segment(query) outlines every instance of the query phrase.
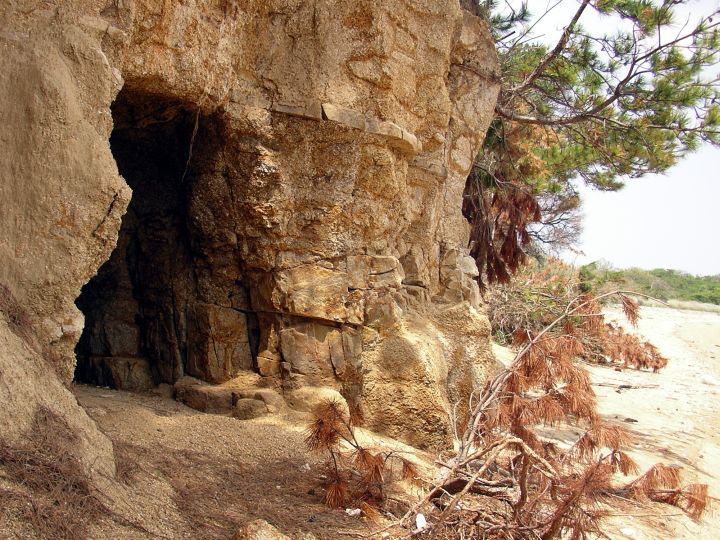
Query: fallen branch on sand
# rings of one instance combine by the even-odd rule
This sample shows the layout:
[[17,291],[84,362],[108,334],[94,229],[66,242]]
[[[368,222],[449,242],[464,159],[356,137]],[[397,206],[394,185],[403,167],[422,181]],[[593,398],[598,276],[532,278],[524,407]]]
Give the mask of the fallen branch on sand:
[[[601,533],[600,520],[613,508],[613,496],[637,501],[660,501],[681,508],[694,519],[699,519],[709,502],[706,484],[681,485],[678,467],[658,464],[632,481],[617,484],[615,476],[637,473],[637,466],[623,450],[631,436],[622,426],[602,420],[596,411],[596,400],[587,370],[573,360],[581,353],[585,338],[596,336],[604,330],[598,296],[582,295],[574,299],[554,321],[540,331],[517,332],[515,337],[519,350],[512,363],[489,382],[481,394],[470,402],[470,413],[455,459],[443,464],[444,474],[430,488],[423,499],[411,507],[398,522],[376,532],[373,537],[397,525],[407,530],[402,538],[530,539],[582,538]],[[541,438],[535,426],[567,424],[583,428],[582,434],[567,448]],[[629,320],[633,323],[637,320],[637,304],[620,290],[601,296],[618,295]],[[415,515],[422,512],[428,524],[424,529],[413,528]]]
[[638,389],[644,389],[659,388],[660,385],[656,384],[651,384],[635,385],[625,384],[603,383],[592,383],[593,386],[608,387],[615,388],[618,393],[622,392],[623,390]]

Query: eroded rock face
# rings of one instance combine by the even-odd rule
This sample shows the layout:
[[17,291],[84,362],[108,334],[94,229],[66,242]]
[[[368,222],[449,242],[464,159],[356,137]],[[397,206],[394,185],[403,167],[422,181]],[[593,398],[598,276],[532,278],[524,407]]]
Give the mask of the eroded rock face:
[[[0,167],[3,205],[0,280],[34,316],[37,350],[51,358],[60,378],[69,383],[76,364],[72,349],[77,341],[77,379],[138,390],[160,383],[179,383],[178,397],[200,395],[188,376],[209,383],[229,383],[249,372],[290,397],[308,387],[340,392],[373,428],[424,446],[445,444],[450,436],[449,412],[453,402],[466,400],[492,361],[487,345],[487,322],[480,313],[474,266],[466,255],[467,227],[460,210],[465,178],[491,119],[498,90],[495,49],[485,24],[452,1],[422,0],[306,2],[292,0],[162,3],[132,0],[102,8],[91,2],[50,10],[1,8],[5,102]],[[450,312],[456,323],[442,326]]]

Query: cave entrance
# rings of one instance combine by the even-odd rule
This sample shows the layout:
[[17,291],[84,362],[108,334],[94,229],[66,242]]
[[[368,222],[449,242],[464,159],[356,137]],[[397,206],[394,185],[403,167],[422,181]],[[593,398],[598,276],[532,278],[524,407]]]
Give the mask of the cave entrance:
[[[190,167],[195,138],[212,131],[213,118],[200,116],[192,105],[123,88],[112,106],[114,125],[110,145],[120,173],[134,192],[120,230],[117,245],[109,259],[83,288],[76,304],[85,316],[85,327],[76,348],[77,363],[75,381],[130,390],[144,390],[160,383],[172,383],[187,373],[215,382],[230,370],[253,367],[248,344],[246,317],[242,312],[224,310],[219,316],[216,309],[198,299],[198,264],[193,255],[194,243],[189,210],[197,172]],[[230,345],[219,348],[214,338],[226,327]],[[213,370],[219,363],[222,373]]]

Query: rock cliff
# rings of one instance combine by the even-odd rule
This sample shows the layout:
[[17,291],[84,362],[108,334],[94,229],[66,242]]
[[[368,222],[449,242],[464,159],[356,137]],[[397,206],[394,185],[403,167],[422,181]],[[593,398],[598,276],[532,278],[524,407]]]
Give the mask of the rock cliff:
[[338,392],[363,416],[366,426],[424,447],[446,444],[450,440],[452,404],[463,403],[492,367],[488,321],[481,312],[474,262],[467,255],[467,227],[460,210],[465,179],[491,119],[498,90],[497,57],[485,22],[461,9],[458,0],[323,1],[150,0],[46,2],[26,0],[0,6],[1,79],[0,128],[0,302],[4,348],[0,353],[0,429],[11,436],[27,430],[37,406],[44,405],[69,418],[84,438],[79,454],[89,468],[112,473],[111,449],[64,387],[73,380],[141,391],[162,383],[176,385],[178,397],[200,408],[228,410],[250,386],[278,391],[293,407],[306,408],[318,394]]

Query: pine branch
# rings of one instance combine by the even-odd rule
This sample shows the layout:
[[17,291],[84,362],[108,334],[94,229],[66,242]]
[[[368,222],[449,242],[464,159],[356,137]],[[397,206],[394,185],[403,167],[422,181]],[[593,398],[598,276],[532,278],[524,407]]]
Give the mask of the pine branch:
[[555,47],[542,59],[534,69],[519,86],[513,88],[508,92],[512,95],[516,95],[521,93],[531,86],[536,79],[540,76],[551,62],[563,52],[572,33],[578,21],[590,2],[590,0],[583,0],[580,6],[564,31]]

